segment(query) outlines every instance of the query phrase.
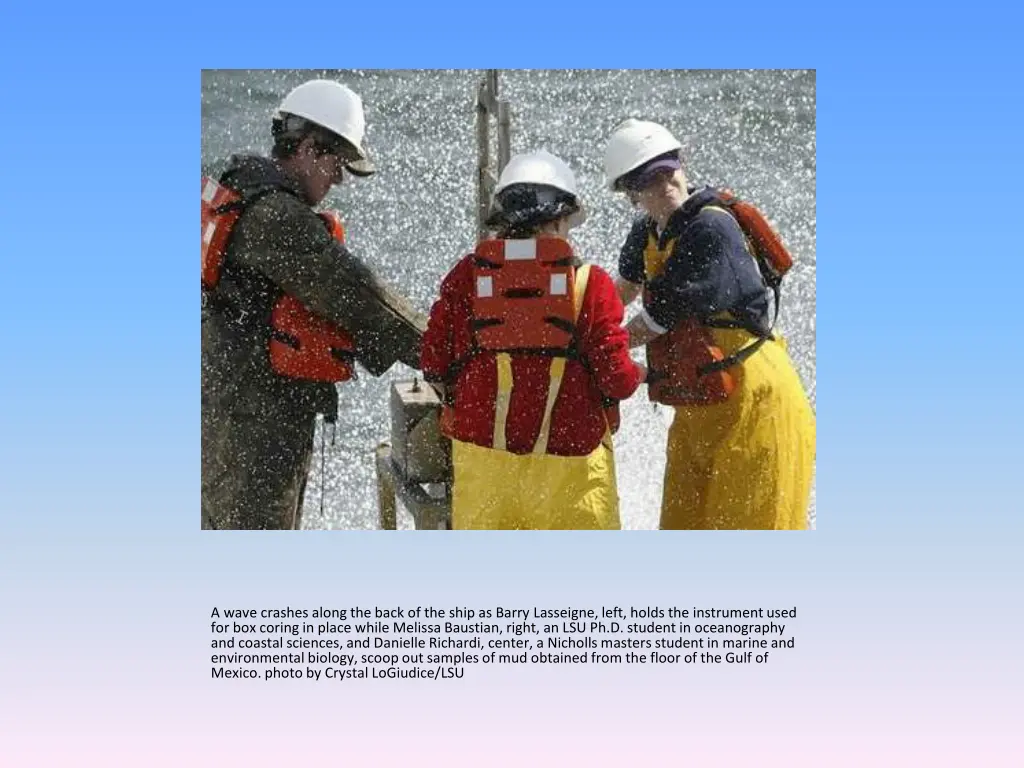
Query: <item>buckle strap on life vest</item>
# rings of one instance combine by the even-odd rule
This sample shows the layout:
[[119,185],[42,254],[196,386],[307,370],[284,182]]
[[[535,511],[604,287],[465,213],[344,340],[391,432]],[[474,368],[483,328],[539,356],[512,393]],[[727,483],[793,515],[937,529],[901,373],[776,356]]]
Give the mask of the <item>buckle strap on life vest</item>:
[[701,322],[707,328],[744,330],[757,337],[753,342],[720,360],[697,367],[697,376],[702,376],[712,373],[723,371],[737,364],[741,363],[751,356],[767,341],[775,341],[775,336],[771,331],[765,332],[758,332],[730,316],[715,316]]
[[746,325],[729,316],[721,316],[708,318],[701,323],[705,326],[711,328],[726,329],[738,329],[751,330]]
[[760,336],[752,343],[727,356],[720,360],[697,367],[697,376],[703,376],[708,374],[722,371],[744,361],[752,355],[768,340],[775,338],[770,334],[767,336]]

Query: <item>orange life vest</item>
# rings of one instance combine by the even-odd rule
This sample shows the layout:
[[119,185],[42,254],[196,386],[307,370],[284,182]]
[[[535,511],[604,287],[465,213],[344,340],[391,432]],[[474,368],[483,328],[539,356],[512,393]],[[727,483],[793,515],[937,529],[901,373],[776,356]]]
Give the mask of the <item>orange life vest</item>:
[[654,380],[649,384],[648,395],[651,401],[669,405],[711,404],[726,401],[735,389],[736,382],[728,369],[704,371],[708,367],[720,363],[726,359],[724,353],[715,343],[711,331],[693,319],[686,319],[668,332],[653,339],[647,346],[647,360],[649,369],[655,374]]
[[574,302],[575,270],[571,246],[563,238],[541,237],[536,239],[516,240],[489,239],[478,244],[474,259],[474,291],[472,299],[472,327],[478,348],[494,351],[567,351],[573,342],[575,327]]
[[[754,353],[770,337],[770,333],[728,356],[715,343],[711,327],[738,327],[725,317],[703,324],[693,318],[683,321],[668,332],[657,337],[647,345],[648,366],[656,375],[649,387],[649,399],[667,405],[715,404],[727,400],[736,388],[737,382],[730,369]],[[779,289],[782,278],[792,266],[793,260],[778,234],[755,205],[737,198],[730,190],[716,190],[706,204],[730,213],[743,231],[749,251],[757,263],[764,283],[775,293],[775,313],[777,318],[780,298]],[[650,234],[645,254],[645,272],[648,280],[662,271],[675,243],[671,240],[664,249],[658,249],[654,236]]]
[[[507,415],[511,385],[511,363],[508,353],[536,351],[554,353],[548,399],[535,451],[545,452],[551,416],[564,370],[565,360],[573,344],[577,318],[582,306],[590,267],[581,267],[581,277],[578,283],[573,250],[566,240],[551,236],[542,236],[536,239],[518,240],[489,239],[479,243],[474,254],[474,291],[471,304],[474,338],[479,348],[498,352],[498,392],[496,396],[495,447],[504,447],[504,420]],[[620,414],[617,402],[612,401],[602,405],[609,431],[613,435],[620,427]],[[442,409],[441,432],[449,437],[453,434],[454,412],[449,403]]]
[[208,177],[202,177],[201,212],[202,237],[201,244],[201,280],[203,289],[209,290],[215,288],[219,280],[230,234],[241,213],[240,196],[230,188],[225,187]]
[[[349,334],[313,313],[294,297],[284,294],[276,303],[271,312],[271,338],[268,352],[272,369],[280,375],[303,380],[339,382],[352,378],[354,371],[354,342]],[[204,290],[213,290],[219,282],[231,233],[247,202],[238,193],[205,176],[202,180],[202,286]],[[319,213],[332,237],[344,243],[344,228],[340,218],[335,212]]]

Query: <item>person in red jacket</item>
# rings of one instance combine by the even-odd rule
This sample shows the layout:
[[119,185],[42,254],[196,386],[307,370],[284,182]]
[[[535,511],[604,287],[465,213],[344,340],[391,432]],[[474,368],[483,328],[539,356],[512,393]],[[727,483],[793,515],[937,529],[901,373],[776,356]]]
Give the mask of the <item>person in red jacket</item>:
[[483,241],[445,276],[422,342],[421,365],[425,379],[439,389],[445,401],[444,430],[452,440],[453,480],[452,528],[505,529],[619,529],[620,523],[611,435],[618,426],[617,402],[631,396],[646,377],[646,369],[631,359],[623,320],[624,310],[611,277],[597,265],[582,265],[566,239],[570,229],[585,218],[573,174],[564,162],[544,150],[512,157],[503,171],[494,195],[488,224],[498,236]]

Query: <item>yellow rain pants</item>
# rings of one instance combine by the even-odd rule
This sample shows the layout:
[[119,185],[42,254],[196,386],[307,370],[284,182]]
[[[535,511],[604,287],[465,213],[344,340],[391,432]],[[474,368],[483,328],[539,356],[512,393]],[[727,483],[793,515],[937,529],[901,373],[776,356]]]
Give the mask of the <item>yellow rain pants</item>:
[[[587,456],[559,456],[546,453],[553,408],[559,394],[566,358],[552,358],[551,377],[545,411],[533,454],[516,454],[505,451],[505,428],[513,383],[510,356],[506,353],[497,354],[498,378],[493,449],[452,439],[453,486],[452,495],[452,529],[552,530],[593,529],[615,530],[620,528],[619,510],[613,447],[610,433],[606,433],[601,445]],[[575,275],[575,312],[578,317],[589,276],[589,265],[583,265]]]
[[[767,342],[740,365],[730,369],[739,384],[727,402],[711,405],[677,406],[668,439],[660,528],[665,529],[807,529],[807,512],[816,451],[816,421],[798,375],[789,358],[783,340]],[[713,329],[715,340],[726,356],[753,340],[745,331],[733,329]]]
[[587,456],[561,456],[546,454],[515,454],[452,439],[453,480],[452,529],[545,529],[549,530],[592,529],[620,529],[618,497],[613,453],[604,443]]

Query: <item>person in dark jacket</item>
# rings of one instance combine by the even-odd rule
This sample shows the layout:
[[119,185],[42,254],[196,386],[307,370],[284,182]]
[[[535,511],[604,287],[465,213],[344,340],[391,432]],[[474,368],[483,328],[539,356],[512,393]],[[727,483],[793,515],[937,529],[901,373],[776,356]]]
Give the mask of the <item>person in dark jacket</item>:
[[345,247],[341,222],[314,209],[347,173],[368,177],[375,169],[363,145],[365,124],[361,99],[341,83],[315,79],[296,88],[286,97],[272,123],[274,143],[271,157],[235,156],[217,181],[204,180],[203,213],[202,413],[202,528],[207,529],[293,529],[299,526],[317,413],[333,422],[339,405],[336,384],[353,376],[355,362],[377,377],[398,361],[418,369],[420,340],[427,321]]
[[642,211],[620,252],[618,289],[625,305],[642,295],[642,309],[628,325],[630,346],[647,345],[650,399],[676,408],[668,439],[660,528],[665,529],[805,529],[815,456],[815,417],[781,336],[771,328],[770,290],[736,217],[719,203],[715,190],[689,187],[680,158],[681,145],[669,131],[656,123],[631,119],[621,124],[610,136],[605,159],[607,183]]

